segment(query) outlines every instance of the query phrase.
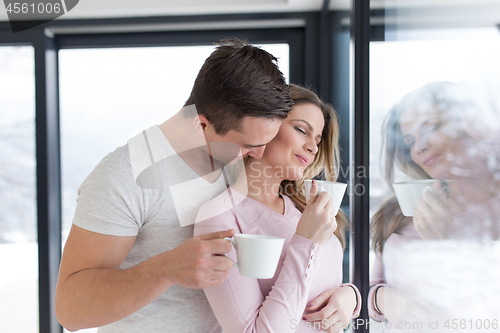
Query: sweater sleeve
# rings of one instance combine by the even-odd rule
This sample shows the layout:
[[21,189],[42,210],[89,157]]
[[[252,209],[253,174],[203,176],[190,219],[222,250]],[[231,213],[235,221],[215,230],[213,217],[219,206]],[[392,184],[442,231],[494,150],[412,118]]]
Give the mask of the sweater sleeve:
[[[319,245],[301,236],[295,234],[290,241],[280,273],[270,293],[265,298],[262,293],[257,279],[241,276],[235,266],[230,270],[228,276],[222,285],[204,289],[206,295],[217,319],[225,333],[257,332],[261,333],[268,332],[294,332],[302,316],[307,304],[307,300],[313,277],[317,269],[317,257],[315,253]],[[228,212],[213,219],[206,220],[195,224],[195,235],[215,231],[233,228],[238,229],[234,216]],[[234,250],[228,256],[235,258]]]
[[351,318],[354,319],[358,317],[359,317],[360,312],[362,305],[362,298],[360,293],[358,289],[354,284],[349,283],[345,283],[341,285],[341,287],[345,287],[347,286],[353,288],[356,294],[356,307],[353,312]]
[[384,273],[383,262],[381,257],[378,253],[371,269],[370,283],[371,287],[368,294],[367,305],[370,318],[376,321],[382,321],[386,319],[384,315],[377,310],[375,304],[375,294],[378,288],[381,287],[386,286]]

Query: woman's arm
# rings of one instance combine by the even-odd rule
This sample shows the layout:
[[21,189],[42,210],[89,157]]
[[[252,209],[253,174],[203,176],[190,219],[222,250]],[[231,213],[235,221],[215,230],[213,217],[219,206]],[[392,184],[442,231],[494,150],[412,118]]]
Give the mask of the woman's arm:
[[305,320],[321,325],[324,330],[330,333],[340,332],[349,325],[350,320],[358,317],[361,309],[361,296],[358,289],[353,284],[348,283],[340,285],[340,287],[331,289],[324,292],[310,303],[307,309],[312,312],[304,316]]
[[[285,258],[278,276],[270,292],[266,297],[262,294],[258,280],[241,276],[236,268],[232,269],[222,285],[204,289],[213,310],[221,326],[226,333],[257,332],[294,332],[298,327],[306,307],[313,278],[318,268],[318,257],[315,253],[320,250],[320,243],[333,235],[336,225],[333,215],[329,196],[324,193],[311,200],[302,217],[296,232],[292,237],[286,248]],[[195,224],[195,234],[204,233],[227,229],[228,227],[241,230],[234,214],[229,210],[221,214]],[[317,242],[298,234],[302,232],[319,241]],[[220,201],[215,200],[206,204],[220,206]],[[211,209],[201,208],[199,215],[205,213]],[[342,252],[330,254],[342,257]],[[234,257],[234,251],[228,254]]]
[[370,283],[371,287],[369,292],[367,302],[369,317],[376,321],[382,321],[386,319],[383,313],[378,306],[379,300],[375,296],[375,295],[379,288],[386,286],[385,281],[384,270],[382,258],[381,254],[377,254],[374,262],[372,268],[370,278]]
[[379,296],[380,296],[378,293],[381,288],[387,287],[387,285],[383,284],[378,284],[371,287],[368,296],[367,303],[368,307],[369,317],[376,321],[382,321],[386,319],[384,314],[379,304],[382,305],[382,301]]
[[313,276],[316,272],[316,262],[314,254],[317,245],[304,237],[295,234],[290,241],[280,274],[268,296],[264,298],[261,291],[258,280],[241,276],[236,268],[232,269],[222,285],[204,289],[213,310],[221,326],[226,333],[257,332],[294,332],[298,326],[306,306]]

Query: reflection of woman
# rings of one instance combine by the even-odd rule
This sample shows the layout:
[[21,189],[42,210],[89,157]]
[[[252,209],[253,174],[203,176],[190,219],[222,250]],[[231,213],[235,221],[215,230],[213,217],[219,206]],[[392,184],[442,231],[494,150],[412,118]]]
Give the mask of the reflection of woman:
[[[240,233],[262,234],[285,238],[285,243],[275,276],[271,279],[252,279],[241,276],[236,269],[232,269],[222,286],[204,289],[207,297],[222,328],[226,333],[237,332],[283,332],[287,331],[306,332],[320,331],[339,332],[347,325],[350,319],[358,314],[361,304],[359,292],[352,284],[342,284],[342,261],[345,244],[345,231],[348,223],[344,214],[340,210],[335,219],[332,213],[332,202],[327,193],[310,197],[306,207],[302,180],[314,177],[323,170],[327,180],[335,180],[335,167],[338,163],[338,126],[336,114],[331,107],[321,102],[313,92],[292,84],[290,88],[295,105],[283,123],[277,135],[267,146],[263,156],[259,161],[250,157],[245,166],[248,183],[248,193],[246,197],[234,190],[237,185],[205,205],[199,212],[207,211],[212,207],[229,207],[225,213],[195,224],[195,234],[234,228]],[[230,194],[240,201],[231,211]],[[318,186],[313,182],[313,192]]]
[[[486,226],[472,226],[466,221],[464,226],[461,214],[473,212],[479,206],[485,209],[492,199],[496,199],[500,188],[500,160],[496,151],[471,135],[464,120],[463,114],[480,113],[479,103],[464,95],[460,85],[443,82],[435,82],[427,85],[418,90],[407,95],[399,105],[393,109],[386,123],[386,179],[391,183],[394,178],[394,165],[414,179],[429,178],[451,180],[445,189],[439,187],[441,183],[436,183],[435,194],[427,192],[418,203],[413,223],[416,229],[423,238],[462,238],[472,236],[494,238],[498,238],[498,226],[494,224]],[[490,216],[478,216],[482,220],[488,220]],[[433,223],[436,218],[440,218],[440,223]],[[483,212],[489,214],[489,208]],[[452,216],[454,221],[451,226]]]
[[430,178],[444,180],[435,184],[433,191],[426,191],[418,201],[413,219],[403,216],[395,198],[391,198],[382,205],[372,219],[372,244],[377,256],[371,275],[371,288],[368,301],[370,316],[377,320],[387,319],[394,322],[400,321],[403,317],[407,320],[423,320],[427,318],[430,305],[403,294],[396,286],[406,283],[400,280],[401,268],[393,264],[394,253],[416,240],[427,239],[450,239],[473,240],[495,239],[499,238],[499,227],[497,221],[500,216],[499,177],[500,164],[497,155],[476,138],[470,135],[462,115],[480,111],[472,100],[463,97],[459,85],[443,82],[435,82],[427,85],[405,96],[399,105],[392,109],[385,123],[385,176],[389,186],[394,180],[395,167],[413,179],[423,179]]

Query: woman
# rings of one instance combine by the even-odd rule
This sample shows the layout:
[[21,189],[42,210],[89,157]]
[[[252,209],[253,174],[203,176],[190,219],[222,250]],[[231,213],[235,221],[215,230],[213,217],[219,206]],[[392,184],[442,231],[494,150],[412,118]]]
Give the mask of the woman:
[[[248,158],[245,164],[247,194],[244,186],[236,184],[229,190],[205,205],[199,212],[207,211],[207,207],[229,207],[227,211],[217,216],[195,224],[195,234],[234,228],[240,233],[261,234],[285,238],[285,243],[275,276],[271,279],[253,279],[240,276],[237,269],[232,269],[222,286],[204,289],[207,297],[222,328],[226,333],[237,332],[312,332],[317,331],[338,332],[348,325],[350,318],[358,315],[361,304],[359,292],[352,284],[342,284],[342,261],[345,244],[345,231],[348,225],[347,217],[340,211],[334,218],[331,200],[326,192],[317,196],[311,195],[307,206],[302,182],[324,172],[327,180],[335,180],[339,158],[337,117],[332,107],[323,103],[313,92],[293,84],[290,86],[294,107],[282,124],[276,137],[268,143],[261,159]],[[317,183],[313,182],[312,194],[317,190]],[[232,202],[237,202],[233,209]]]
[[[458,243],[426,243],[427,248],[418,243],[423,239],[442,239],[466,241],[479,241],[499,239],[500,198],[498,194],[500,187],[500,165],[497,152],[473,136],[464,120],[464,115],[479,112],[478,104],[465,93],[458,84],[435,81],[405,96],[401,102],[391,110],[384,126],[385,178],[391,190],[397,168],[412,179],[440,179],[435,184],[433,191],[426,191],[418,201],[413,218],[403,216],[395,198],[391,198],[382,205],[372,219],[372,245],[377,257],[372,269],[368,304],[370,316],[378,321],[386,319],[393,323],[402,322],[426,322],[437,313],[449,312],[455,305],[444,305],[449,295],[442,297],[440,302],[428,302],[432,299],[438,299],[438,293],[432,294],[430,285],[443,282],[436,278],[437,273],[425,281],[413,274],[418,267],[422,271],[430,270],[432,260],[424,252],[431,246],[439,247],[448,246],[444,261],[466,263],[465,259],[458,257],[462,244],[456,252],[450,250]],[[407,293],[411,285],[414,290],[427,285],[426,290],[411,294]],[[420,266],[410,267],[412,262],[418,262]],[[448,289],[441,286],[442,296]],[[455,277],[455,281],[468,282]]]

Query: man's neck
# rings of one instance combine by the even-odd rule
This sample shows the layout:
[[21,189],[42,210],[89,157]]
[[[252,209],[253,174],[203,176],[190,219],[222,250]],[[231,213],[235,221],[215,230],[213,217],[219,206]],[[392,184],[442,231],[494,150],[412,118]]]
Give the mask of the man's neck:
[[[163,123],[158,126],[177,155],[196,173],[207,181],[212,183],[216,181],[220,175],[221,166],[212,158],[208,152],[207,145],[205,139],[195,130],[194,125],[191,119],[185,117],[179,112]],[[218,170],[220,172],[214,172]]]

